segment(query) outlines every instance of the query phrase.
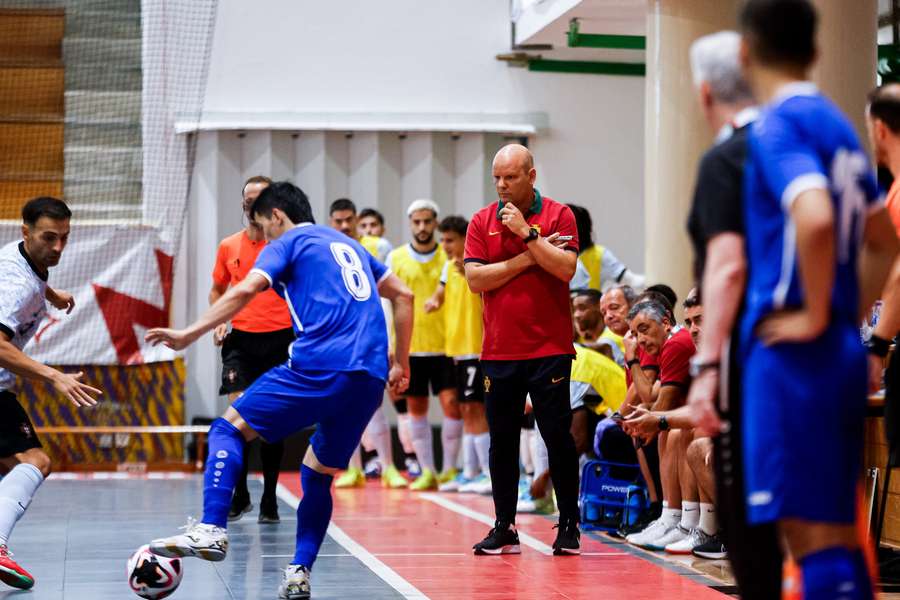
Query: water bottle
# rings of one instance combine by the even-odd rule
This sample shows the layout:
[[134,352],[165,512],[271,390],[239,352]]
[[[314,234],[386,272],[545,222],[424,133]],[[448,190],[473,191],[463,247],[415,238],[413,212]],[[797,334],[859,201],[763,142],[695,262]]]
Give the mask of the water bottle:
[[625,502],[625,508],[623,518],[624,525],[630,526],[635,524],[646,506],[646,492],[643,487],[636,485],[630,485],[627,491]]

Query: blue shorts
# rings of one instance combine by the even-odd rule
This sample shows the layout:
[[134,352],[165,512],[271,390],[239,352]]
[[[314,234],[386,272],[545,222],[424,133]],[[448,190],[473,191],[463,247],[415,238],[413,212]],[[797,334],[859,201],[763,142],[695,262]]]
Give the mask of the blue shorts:
[[316,424],[317,429],[310,441],[318,461],[328,467],[345,469],[370,419],[381,404],[385,385],[384,381],[362,371],[344,372],[298,371],[283,365],[269,370],[254,382],[232,406],[256,433],[269,442],[276,442],[293,433]]
[[833,325],[820,339],[808,344],[784,344],[767,348],[755,341],[746,348],[743,378],[744,408],[743,422],[746,498],[750,523],[757,524],[787,518],[793,518],[819,522],[846,524],[855,522],[857,489],[862,461],[864,424],[867,395],[867,359],[856,326]]

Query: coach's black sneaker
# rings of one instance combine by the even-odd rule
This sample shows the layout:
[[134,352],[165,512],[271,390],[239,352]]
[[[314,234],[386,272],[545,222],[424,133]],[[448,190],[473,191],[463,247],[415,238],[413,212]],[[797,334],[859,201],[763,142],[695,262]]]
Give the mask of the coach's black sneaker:
[[475,555],[488,555],[521,554],[519,538],[514,526],[510,524],[497,521],[485,539],[473,546]]
[[556,540],[553,545],[553,554],[558,556],[561,555],[581,555],[580,542],[580,534],[577,521],[568,521],[554,526],[558,531]]
[[249,512],[253,509],[253,505],[248,497],[246,497],[235,494],[233,497],[227,520],[231,522],[240,520],[245,513]]
[[280,519],[277,506],[277,500],[271,498],[263,497],[260,502],[260,509],[258,519],[258,523],[265,524],[275,524],[280,523]]
[[719,560],[724,560],[728,556],[726,547],[718,535],[713,535],[704,544],[697,546],[692,549],[692,554],[697,557],[706,559]]

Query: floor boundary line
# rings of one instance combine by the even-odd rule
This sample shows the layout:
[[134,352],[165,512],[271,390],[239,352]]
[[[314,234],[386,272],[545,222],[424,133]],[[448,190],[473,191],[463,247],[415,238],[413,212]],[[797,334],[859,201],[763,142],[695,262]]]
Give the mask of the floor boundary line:
[[669,559],[663,554],[634,546],[623,540],[613,539],[598,531],[584,532],[594,539],[609,547],[617,549],[626,554],[639,558],[706,587],[719,591],[717,587],[733,585],[727,582],[716,579],[699,570],[694,568],[687,564]]
[[[332,521],[328,527],[327,533],[341,546],[361,562],[375,574],[407,600],[429,600],[429,598],[409,582],[363,547]],[[279,483],[276,490],[277,497],[296,510],[299,504],[299,498],[289,490],[283,484]]]
[[[423,493],[418,496],[453,512],[492,527],[495,525],[495,519],[485,514],[471,508],[455,502],[437,494],[429,493]],[[553,551],[551,547],[530,535],[518,529],[519,541],[529,547],[545,555],[552,555]]]

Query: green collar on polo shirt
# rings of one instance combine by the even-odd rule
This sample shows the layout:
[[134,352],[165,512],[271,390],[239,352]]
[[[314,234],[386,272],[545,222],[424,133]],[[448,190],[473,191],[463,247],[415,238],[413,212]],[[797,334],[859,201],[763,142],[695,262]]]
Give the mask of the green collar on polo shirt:
[[[541,194],[537,188],[533,188],[534,194],[534,199],[532,204],[529,209],[528,213],[533,214],[540,214],[542,207],[543,199]],[[497,220],[501,219],[501,211],[504,206],[504,202],[500,200],[498,201],[497,216]]]

